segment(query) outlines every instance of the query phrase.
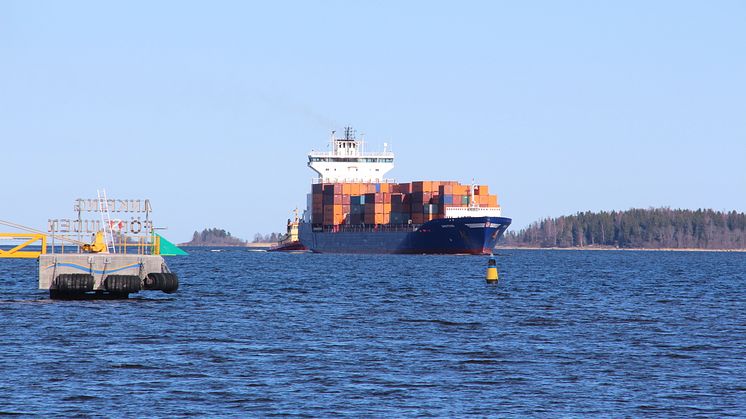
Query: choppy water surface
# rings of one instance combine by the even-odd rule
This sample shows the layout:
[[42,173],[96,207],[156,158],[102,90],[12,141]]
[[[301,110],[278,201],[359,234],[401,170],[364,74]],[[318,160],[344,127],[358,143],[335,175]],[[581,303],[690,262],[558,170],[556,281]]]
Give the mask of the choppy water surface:
[[169,258],[170,267],[179,274],[183,285],[177,294],[142,293],[127,301],[50,301],[44,291],[36,290],[36,261],[0,260],[0,413],[51,415],[162,416],[188,415],[511,416],[705,416],[746,415],[746,253],[544,251],[503,251],[499,261],[501,280],[497,286],[485,283],[486,258],[466,256],[368,256],[260,253],[236,249],[217,253],[195,249],[189,257]]

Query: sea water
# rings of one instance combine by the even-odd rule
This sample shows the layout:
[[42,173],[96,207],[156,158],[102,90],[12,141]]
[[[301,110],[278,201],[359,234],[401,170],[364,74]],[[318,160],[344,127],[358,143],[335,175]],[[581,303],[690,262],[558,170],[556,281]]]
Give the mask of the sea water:
[[50,301],[46,291],[37,290],[37,269],[35,260],[0,260],[0,413],[57,416],[95,415],[141,417],[187,415],[224,416],[536,416],[746,416],[746,253],[502,250],[498,257],[500,281],[492,285],[484,280],[488,258],[471,256],[336,255],[264,253],[235,248],[217,252],[192,248],[190,256],[169,258],[170,267],[181,277],[178,293],[143,292],[123,301]]

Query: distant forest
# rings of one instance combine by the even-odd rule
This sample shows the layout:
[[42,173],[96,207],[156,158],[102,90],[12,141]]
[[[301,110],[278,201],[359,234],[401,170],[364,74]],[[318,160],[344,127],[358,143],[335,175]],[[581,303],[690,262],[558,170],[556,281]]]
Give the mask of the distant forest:
[[527,228],[516,232],[508,232],[502,243],[507,245],[533,247],[585,247],[590,246],[628,248],[689,248],[712,249],[746,249],[746,214],[734,211],[726,212],[699,209],[695,211],[665,208],[652,209],[631,209],[626,211],[580,212],[575,215],[550,218],[535,222]]
[[242,239],[231,236],[231,234],[222,229],[213,228],[211,229],[204,229],[201,233],[196,231],[194,232],[192,240],[183,245],[199,246],[203,246],[207,245],[212,246],[243,246],[247,243]]
[[253,243],[275,243],[279,241],[283,238],[284,234],[280,233],[272,233],[264,235],[260,233],[256,233],[254,237]]

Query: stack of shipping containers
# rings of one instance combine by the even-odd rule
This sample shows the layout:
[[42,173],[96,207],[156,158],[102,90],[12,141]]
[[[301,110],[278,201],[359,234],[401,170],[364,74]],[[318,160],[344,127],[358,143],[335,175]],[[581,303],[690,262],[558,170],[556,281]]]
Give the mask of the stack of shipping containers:
[[[313,226],[366,225],[394,225],[417,224],[444,217],[446,207],[469,207],[471,197],[470,186],[451,181],[417,181],[409,183],[333,183],[312,185],[312,222]],[[497,195],[490,195],[486,185],[475,186],[474,197],[475,203],[481,207],[498,207]]]

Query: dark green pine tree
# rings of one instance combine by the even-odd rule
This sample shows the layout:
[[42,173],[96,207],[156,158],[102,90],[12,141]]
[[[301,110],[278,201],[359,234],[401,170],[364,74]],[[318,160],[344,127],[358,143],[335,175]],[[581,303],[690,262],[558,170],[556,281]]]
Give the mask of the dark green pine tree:
[[746,249],[746,214],[734,211],[720,212],[709,209],[687,210],[664,208],[651,208],[649,209],[632,209],[625,211],[597,212],[581,212],[574,215],[543,219],[518,232],[508,232],[505,236],[505,243],[510,245],[538,247],[584,247],[597,245],[624,248],[692,248],[715,249]]

